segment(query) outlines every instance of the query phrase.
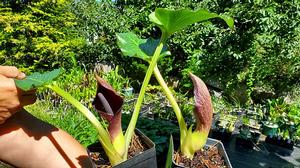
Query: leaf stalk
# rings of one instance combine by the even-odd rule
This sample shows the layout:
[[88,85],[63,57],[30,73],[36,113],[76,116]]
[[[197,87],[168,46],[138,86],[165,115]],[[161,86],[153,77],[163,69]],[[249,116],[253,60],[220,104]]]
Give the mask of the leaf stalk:
[[180,132],[180,144],[181,146],[186,135],[187,129],[186,123],[185,122],[178,104],[171,91],[164,80],[157,66],[157,64],[154,69],[154,74],[158,82],[162,88],[165,94],[171,105],[172,106],[179,124]]
[[98,138],[103,147],[107,154],[110,161],[110,162],[113,166],[118,164],[123,161],[123,159],[118,153],[111,142],[110,137],[107,131],[101,124],[91,111],[68,93],[63,90],[55,83],[54,83],[50,85],[46,85],[46,87],[52,90],[62,97],[70,103],[80,111],[92,124],[97,130],[99,134]]
[[156,49],[151,60],[150,64],[148,68],[142,85],[136,104],[129,124],[125,134],[125,150],[124,159],[125,157],[127,158],[128,149],[133,135],[134,129],[136,125],[139,114],[142,104],[146,90],[146,89],[151,77],[158,60],[161,52],[163,48],[164,44],[167,39],[167,37],[163,32],[159,43],[159,44]]

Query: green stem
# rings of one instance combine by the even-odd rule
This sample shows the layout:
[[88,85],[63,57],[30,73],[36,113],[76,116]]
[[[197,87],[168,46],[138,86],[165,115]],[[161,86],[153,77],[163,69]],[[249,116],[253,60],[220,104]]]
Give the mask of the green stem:
[[124,155],[126,155],[127,156],[123,156],[127,158],[128,148],[134,132],[134,129],[136,125],[139,114],[142,104],[146,90],[146,88],[149,82],[153,72],[155,66],[162,50],[164,44],[167,38],[168,37],[164,34],[166,33],[162,33],[162,36],[159,44],[156,49],[152,58],[149,66],[144,79],[139,95],[136,103],[135,108],[133,113],[129,124],[125,135],[126,148],[124,149],[126,150]]
[[106,129],[103,128],[103,127],[98,120],[90,110],[89,112],[89,109],[83,105],[77,100],[74,98],[68,93],[63,90],[54,83],[54,84],[45,86],[47,87],[55,92],[66,100],[78,109],[92,124],[97,130],[99,134],[99,136],[98,136],[101,143],[107,154],[112,165],[115,165],[123,161],[122,157],[119,155],[111,142],[110,137]]
[[177,118],[179,124],[180,132],[180,145],[181,145],[186,135],[187,129],[186,124],[183,117],[180,109],[171,91],[165,82],[157,66],[157,64],[154,69],[154,74],[158,82],[163,89],[164,92],[171,105],[172,106]]

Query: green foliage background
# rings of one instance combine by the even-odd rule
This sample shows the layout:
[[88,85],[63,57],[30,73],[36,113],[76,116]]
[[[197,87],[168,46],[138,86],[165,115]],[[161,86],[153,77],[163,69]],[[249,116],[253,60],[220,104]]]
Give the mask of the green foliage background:
[[14,65],[25,68],[26,70],[49,69],[61,66],[70,67],[76,64],[76,60],[77,52],[81,49],[85,42],[84,38],[80,37],[78,32],[75,31],[74,26],[76,25],[75,16],[70,10],[70,2],[67,0],[60,0],[54,1],[50,0],[32,1],[19,1],[12,0],[8,1],[0,2],[0,64]]
[[202,78],[209,84],[224,91],[229,95],[238,99],[239,95],[243,95],[247,100],[237,100],[243,103],[260,96],[261,91],[268,98],[273,98],[281,95],[299,83],[300,69],[300,59],[299,55],[300,49],[300,1],[296,0],[287,1],[283,0],[190,0],[173,0],[143,0],[139,1],[117,0],[117,2],[88,0],[56,0],[28,1],[7,0],[1,3],[0,18],[0,63],[26,67],[30,70],[37,69],[51,69],[58,66],[71,67],[78,64],[84,65],[89,69],[94,67],[96,63],[103,62],[118,65],[124,70],[126,75],[141,82],[146,68],[146,63],[140,60],[123,56],[117,46],[115,33],[132,31],[142,38],[154,37],[159,38],[160,31],[149,22],[148,16],[156,7],[179,8],[190,8],[194,9],[203,8],[216,13],[223,13],[235,18],[235,30],[231,31],[221,22],[213,19],[214,24],[204,23],[196,24],[182,32],[176,34],[170,39],[169,48],[173,56],[166,57],[159,65],[162,72],[170,81],[180,79],[180,88],[182,92],[190,88],[191,83],[186,74],[189,70]]
[[[190,89],[191,83],[186,74],[188,71],[192,71],[212,85],[221,89],[242,103],[249,101],[249,98],[256,99],[262,91],[267,98],[271,98],[279,96],[299,82],[299,67],[300,63],[299,50],[300,52],[299,33],[300,28],[299,21],[299,1],[266,1],[254,0],[250,1],[236,0],[231,0],[227,1],[219,0],[185,1],[172,1],[168,0],[156,1],[145,0],[141,1],[130,1],[120,0],[115,3],[104,2],[100,4],[93,1],[79,1],[85,5],[77,3],[77,7],[81,7],[77,16],[81,21],[81,25],[86,25],[84,31],[86,35],[96,33],[99,38],[91,45],[95,48],[99,48],[98,52],[91,52],[95,55],[100,56],[105,60],[114,62],[124,68],[128,75],[135,79],[142,80],[142,75],[136,75],[145,71],[145,64],[139,60],[125,57],[122,56],[115,44],[116,40],[115,33],[131,31],[139,35],[143,38],[154,37],[159,37],[160,31],[149,22],[148,15],[157,7],[180,8],[204,8],[216,13],[223,13],[235,18],[235,31],[229,31],[224,25],[217,20],[213,20],[214,24],[210,24],[206,23],[196,24],[185,31],[176,34],[171,38],[169,47],[173,56],[165,58],[160,64],[164,76],[170,79],[179,79],[183,78],[180,83],[180,88],[184,91],[186,87]],[[238,99],[242,96],[246,97],[246,99]],[[87,11],[83,15],[82,11]],[[239,92],[237,96],[235,92]]]

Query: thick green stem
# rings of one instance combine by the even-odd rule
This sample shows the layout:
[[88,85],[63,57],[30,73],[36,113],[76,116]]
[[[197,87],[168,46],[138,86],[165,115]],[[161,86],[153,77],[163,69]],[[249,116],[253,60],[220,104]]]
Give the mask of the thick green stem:
[[180,130],[180,144],[181,146],[186,135],[187,129],[186,124],[183,117],[180,109],[171,91],[168,87],[163,78],[157,66],[157,64],[154,69],[154,74],[158,82],[163,89],[164,92],[171,105],[172,106],[177,118],[179,124]]
[[97,130],[99,134],[99,136],[98,136],[101,143],[107,154],[112,165],[115,165],[123,161],[123,158],[119,155],[111,142],[110,137],[106,129],[103,128],[103,127],[98,120],[88,108],[83,105],[77,100],[71,96],[71,95],[60,88],[55,84],[51,85],[47,85],[46,87],[47,87],[55,92],[66,100],[78,109],[92,124]]
[[149,82],[153,72],[154,68],[156,65],[164,44],[167,38],[167,37],[164,32],[163,34],[159,44],[156,49],[152,58],[149,66],[144,79],[139,95],[136,103],[135,108],[133,113],[129,124],[125,135],[126,149],[124,158],[125,156],[127,159],[128,148],[132,138],[139,114],[142,104],[146,90],[146,88]]

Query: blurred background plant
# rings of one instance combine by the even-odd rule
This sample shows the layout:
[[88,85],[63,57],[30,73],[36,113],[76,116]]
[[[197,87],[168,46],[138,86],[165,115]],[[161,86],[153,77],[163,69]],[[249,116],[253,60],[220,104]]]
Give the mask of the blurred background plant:
[[169,57],[160,62],[159,67],[165,76],[170,79],[181,79],[176,89],[184,93],[191,88],[191,83],[187,77],[187,72],[191,71],[196,75],[201,77],[212,88],[221,89],[230,100],[238,100],[241,104],[250,103],[261,103],[265,100],[282,96],[286,92],[290,92],[299,84],[300,66],[300,32],[299,19],[300,2],[296,0],[288,1],[264,1],[260,0],[250,1],[232,0],[226,1],[216,0],[186,1],[154,0],[133,1],[119,0],[115,1],[77,0],[62,0],[58,1],[44,0],[40,1],[32,0],[21,1],[17,0],[6,0],[1,2],[0,37],[0,63],[22,67],[28,71],[38,69],[51,69],[58,66],[67,68],[75,66],[85,66],[89,71],[99,63],[107,62],[115,65],[119,65],[119,69],[123,71],[125,76],[139,82],[131,83],[136,90],[142,79],[140,74],[145,72],[145,66],[142,61],[122,56],[116,45],[116,32],[125,32],[132,30],[142,38],[159,37],[159,29],[153,27],[146,17],[157,7],[180,8],[204,8],[216,13],[224,13],[235,18],[235,31],[225,31],[223,23],[213,20],[216,24],[200,26],[207,23],[196,24],[185,31],[177,34],[170,42],[169,49],[175,57]]
[[299,131],[298,131],[300,123],[300,108],[299,103],[287,103],[285,99],[281,97],[277,99],[268,100],[268,108],[267,113],[265,116],[266,119],[272,123],[278,125],[278,128],[276,133],[275,136],[279,136],[283,138],[284,139],[286,139],[294,141],[294,142],[299,140]]

